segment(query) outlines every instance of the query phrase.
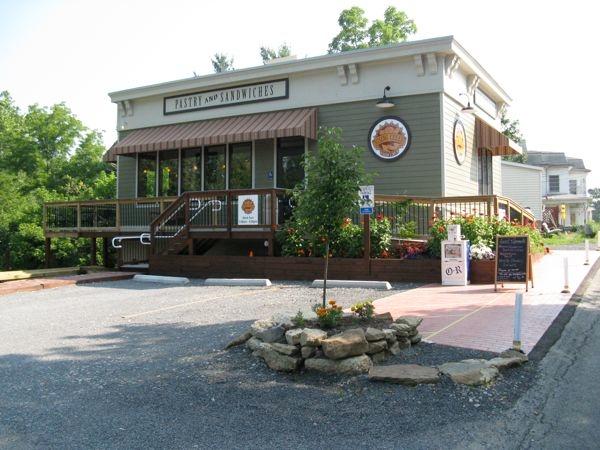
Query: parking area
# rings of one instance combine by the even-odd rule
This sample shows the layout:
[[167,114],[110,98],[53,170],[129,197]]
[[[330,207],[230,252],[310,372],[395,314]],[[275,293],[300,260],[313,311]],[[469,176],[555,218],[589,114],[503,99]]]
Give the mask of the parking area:
[[[198,283],[187,286],[170,286],[141,283],[130,280],[64,287],[0,297],[0,448],[266,448],[313,448],[322,444],[330,448],[409,447],[418,441],[421,448],[439,440],[440,433],[452,433],[456,425],[485,419],[511,406],[530,384],[535,374],[533,365],[508,373],[492,387],[475,390],[444,382],[412,388],[369,382],[365,377],[328,377],[308,373],[276,374],[250,355],[244,346],[223,352],[223,346],[256,319],[279,313],[292,314],[319,301],[321,291],[299,283],[278,283],[270,288],[203,287]],[[396,361],[438,364],[453,359],[491,356],[486,352],[425,344],[397,357]],[[344,306],[360,300],[391,295],[389,291],[331,289],[331,296]],[[416,286],[395,285],[396,293]]]

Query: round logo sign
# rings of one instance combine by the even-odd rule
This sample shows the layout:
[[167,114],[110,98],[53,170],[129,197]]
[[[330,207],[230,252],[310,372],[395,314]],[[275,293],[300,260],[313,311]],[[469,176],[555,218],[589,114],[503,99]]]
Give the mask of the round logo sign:
[[461,165],[463,164],[466,158],[467,148],[466,134],[464,126],[460,120],[456,120],[454,124],[453,137],[453,144],[455,157],[458,164]]
[[243,211],[247,214],[249,214],[253,212],[255,208],[255,206],[254,202],[250,199],[247,199],[243,201],[242,206],[241,206]]
[[411,142],[411,138],[410,131],[407,125],[400,117],[394,116],[386,116],[379,119],[374,123],[369,132],[369,149],[379,158],[388,161],[394,160],[402,156],[409,147]]

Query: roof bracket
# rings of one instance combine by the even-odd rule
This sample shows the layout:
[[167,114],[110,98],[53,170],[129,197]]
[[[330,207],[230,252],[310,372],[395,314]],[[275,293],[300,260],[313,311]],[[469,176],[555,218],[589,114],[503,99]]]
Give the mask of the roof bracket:
[[424,76],[425,72],[425,70],[423,62],[423,58],[421,54],[417,54],[419,55],[414,55],[414,61],[417,74],[417,76]]
[[467,78],[467,93],[471,98],[473,97],[478,86],[480,81],[480,78],[476,75],[468,75]]
[[353,64],[348,64],[348,69],[350,77],[350,80],[352,84],[357,84],[359,81],[357,66],[355,63],[351,63]]
[[457,70],[460,65],[460,60],[458,56],[454,54],[450,54],[445,57],[445,73],[450,79]]
[[436,75],[438,72],[438,67],[436,55],[435,53],[426,53],[427,63],[429,70],[430,75]]
[[347,85],[348,81],[344,65],[339,65],[341,66],[337,66],[337,73],[340,80],[340,84],[343,86]]

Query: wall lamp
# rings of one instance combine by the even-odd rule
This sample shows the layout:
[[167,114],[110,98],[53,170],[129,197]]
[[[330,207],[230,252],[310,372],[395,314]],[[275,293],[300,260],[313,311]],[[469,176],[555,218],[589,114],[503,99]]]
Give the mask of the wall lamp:
[[475,114],[475,109],[471,106],[470,101],[470,97],[465,93],[460,93],[459,96],[464,96],[466,97],[468,102],[466,106],[461,109],[461,112],[464,113],[471,114]]
[[390,86],[385,86],[383,93],[383,97],[376,103],[376,107],[384,109],[391,108],[395,106],[394,102],[386,96],[386,91],[390,91]]

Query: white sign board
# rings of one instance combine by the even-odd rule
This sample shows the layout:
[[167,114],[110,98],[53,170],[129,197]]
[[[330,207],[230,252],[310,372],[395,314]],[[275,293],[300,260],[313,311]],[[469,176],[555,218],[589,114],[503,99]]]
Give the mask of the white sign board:
[[375,202],[374,185],[367,185],[365,186],[360,186],[359,194],[360,210],[360,214],[372,214],[374,211]]
[[258,195],[238,195],[238,225],[259,225],[258,208]]
[[288,79],[281,79],[258,83],[200,92],[196,92],[164,98],[163,113],[167,115],[227,106],[289,98]]
[[442,285],[459,285],[464,286],[468,284],[468,255],[469,251],[468,247],[469,243],[465,240],[451,241],[447,240],[442,242]]

